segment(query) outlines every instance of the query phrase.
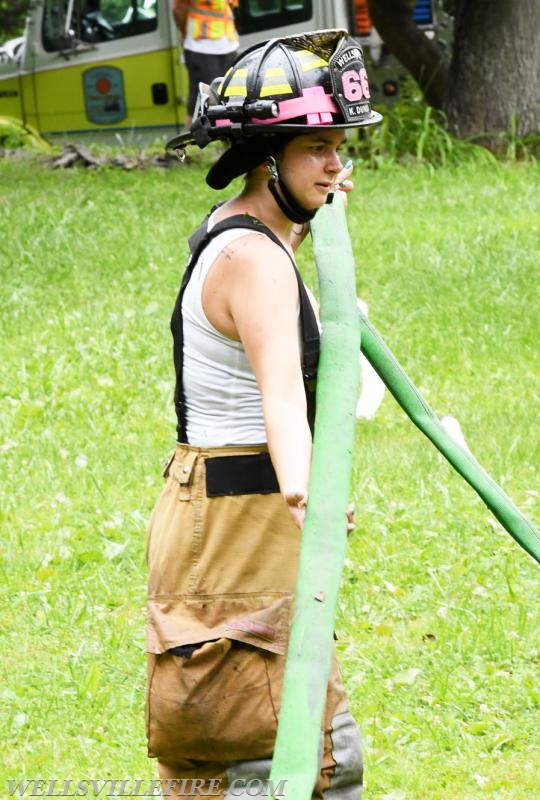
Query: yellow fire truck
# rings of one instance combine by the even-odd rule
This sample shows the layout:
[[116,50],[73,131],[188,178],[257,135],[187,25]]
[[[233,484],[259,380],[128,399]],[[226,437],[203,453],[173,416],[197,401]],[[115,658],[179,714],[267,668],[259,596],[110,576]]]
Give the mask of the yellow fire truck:
[[[188,86],[169,0],[30,0],[24,36],[0,46],[0,115],[18,119],[32,126],[47,138],[142,131],[158,136],[180,130],[184,117]],[[403,72],[395,61],[385,59],[383,44],[371,24],[365,0],[240,0],[236,13],[242,48],[270,37],[323,28],[346,27],[362,41],[367,59],[371,57],[370,80],[376,90],[375,101],[396,95]],[[417,0],[414,12],[417,24],[431,36],[438,29],[432,0]]]

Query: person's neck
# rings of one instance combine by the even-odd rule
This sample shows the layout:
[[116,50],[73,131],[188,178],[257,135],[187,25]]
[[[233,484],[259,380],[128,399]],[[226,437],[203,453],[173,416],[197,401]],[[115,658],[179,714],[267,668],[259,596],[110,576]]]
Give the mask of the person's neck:
[[272,196],[265,181],[254,186],[246,185],[242,192],[222,205],[216,214],[216,220],[218,221],[237,214],[247,214],[258,219],[274,232],[288,248],[291,242],[291,236],[294,224],[281,210]]

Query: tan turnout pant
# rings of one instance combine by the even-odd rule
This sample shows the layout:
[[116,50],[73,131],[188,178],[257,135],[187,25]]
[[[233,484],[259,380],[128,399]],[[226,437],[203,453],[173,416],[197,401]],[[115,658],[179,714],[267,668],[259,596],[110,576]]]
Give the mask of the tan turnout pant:
[[[191,796],[238,797],[269,797],[267,784],[278,721],[300,535],[279,492],[207,496],[206,459],[259,455],[265,448],[237,447],[201,449],[179,444],[165,471],[166,482],[149,523],[148,550],[149,584],[147,730],[149,755],[159,760],[163,791],[173,797]],[[359,733],[348,706],[334,655],[324,718],[321,722],[320,769],[312,797],[328,800],[359,800],[362,780],[362,757]],[[224,462],[224,476],[228,475],[228,462]]]

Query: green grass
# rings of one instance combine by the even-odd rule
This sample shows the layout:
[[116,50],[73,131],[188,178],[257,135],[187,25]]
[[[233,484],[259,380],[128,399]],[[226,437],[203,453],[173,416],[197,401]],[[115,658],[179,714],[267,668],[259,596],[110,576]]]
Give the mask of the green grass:
[[[50,170],[33,161],[0,161],[0,301],[1,305],[0,424],[2,636],[0,728],[5,754],[0,773],[0,797],[8,796],[6,778],[155,778],[155,764],[146,759],[144,732],[145,523],[161,485],[160,466],[174,442],[172,353],[168,322],[186,255],[186,236],[219,195],[206,188],[198,163],[166,171]],[[358,422],[352,493],[357,504],[358,530],[351,536],[337,623],[343,673],[366,741],[367,800],[529,800],[540,793],[538,774],[539,673],[538,572],[533,562],[492,518],[487,509],[387,396],[373,422]],[[476,457],[529,517],[538,520],[538,342],[539,168],[535,162],[507,164],[472,161],[458,166],[405,168],[382,163],[376,172],[357,166],[349,208],[350,229],[358,267],[358,293],[369,303],[371,319],[436,412],[455,414]],[[314,276],[307,242],[299,262],[306,276]]]

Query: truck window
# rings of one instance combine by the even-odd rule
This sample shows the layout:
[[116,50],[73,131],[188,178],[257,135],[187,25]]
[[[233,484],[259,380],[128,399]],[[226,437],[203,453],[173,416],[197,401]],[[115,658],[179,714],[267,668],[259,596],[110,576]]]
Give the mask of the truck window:
[[283,27],[312,19],[312,0],[248,0],[241,3],[236,11],[237,26],[240,34],[247,34],[276,27]]
[[49,52],[63,50],[74,40],[90,43],[104,42],[150,32],[157,28],[157,0],[72,0],[45,0],[42,27],[42,40],[44,49]]

